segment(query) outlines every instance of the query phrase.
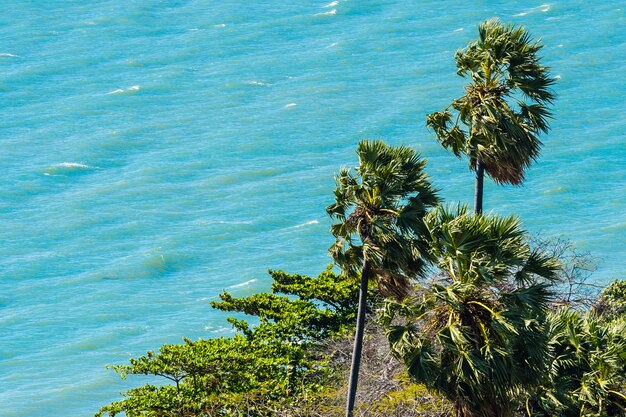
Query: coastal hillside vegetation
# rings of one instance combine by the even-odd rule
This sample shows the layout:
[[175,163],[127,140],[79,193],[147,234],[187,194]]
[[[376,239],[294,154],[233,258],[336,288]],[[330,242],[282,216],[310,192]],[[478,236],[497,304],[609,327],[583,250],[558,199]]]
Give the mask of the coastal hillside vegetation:
[[[529,235],[518,217],[483,213],[482,189],[484,172],[497,183],[518,185],[542,146],[537,136],[548,131],[553,80],[538,56],[543,46],[524,29],[492,19],[479,24],[479,38],[455,54],[458,74],[470,78],[464,94],[444,111],[430,114],[426,121],[443,147],[458,156],[465,155],[476,178],[474,210],[461,203],[446,203],[426,172],[426,159],[409,146],[390,146],[379,140],[358,142],[356,167],[340,169],[327,211],[333,222],[330,230],[335,240],[329,251],[333,263],[315,277],[270,269],[271,291],[239,298],[225,291],[211,307],[238,315],[228,320],[235,330],[234,336],[196,340],[184,339],[184,343],[165,345],[125,364],[111,366],[123,379],[138,375],[149,376],[150,383],[125,391],[120,399],[102,407],[95,416],[160,417],[345,417],[593,417],[626,416],[626,281],[616,280],[603,289],[592,283],[596,259],[577,250],[568,240]],[[240,318],[248,314],[255,325]]]

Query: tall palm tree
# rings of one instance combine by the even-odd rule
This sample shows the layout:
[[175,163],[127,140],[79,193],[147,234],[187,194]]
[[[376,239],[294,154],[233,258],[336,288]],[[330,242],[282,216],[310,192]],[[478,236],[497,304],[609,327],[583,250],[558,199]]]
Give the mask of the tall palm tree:
[[392,147],[380,141],[361,141],[358,146],[359,166],[352,171],[344,167],[336,177],[335,203],[327,207],[328,214],[338,222],[332,225],[331,231],[337,240],[329,250],[335,261],[347,275],[361,275],[357,321],[347,403],[347,417],[352,416],[355,401],[363,338],[368,284],[369,280],[377,280],[383,295],[391,295],[400,299],[408,292],[409,280],[421,272],[425,264],[423,255],[426,251],[421,235],[425,229],[422,220],[428,209],[438,203],[438,198],[424,171],[425,161],[412,149],[404,146]]
[[427,126],[434,130],[441,145],[459,157],[463,154],[469,158],[470,169],[476,172],[476,180],[474,204],[475,212],[481,213],[483,204],[483,180],[485,171],[496,183],[518,185],[523,181],[525,169],[538,157],[542,143],[537,136],[542,132],[548,132],[549,106],[555,97],[551,89],[555,79],[549,76],[549,68],[541,64],[539,54],[543,46],[539,41],[534,41],[524,27],[504,24],[495,18],[481,23],[478,28],[479,38],[455,54],[458,75],[469,78],[470,82],[465,86],[465,94],[451,103],[444,111],[432,113],[427,116]]
[[394,354],[405,363],[410,376],[455,403],[456,417],[508,417],[513,415],[516,403],[523,391],[536,385],[546,366],[547,340],[544,321],[550,296],[549,283],[556,278],[557,265],[552,259],[529,247],[516,218],[471,214],[465,205],[455,208],[439,208],[430,212],[425,218],[431,255],[439,270],[432,283],[422,285],[413,296],[401,302],[386,300],[381,316]]

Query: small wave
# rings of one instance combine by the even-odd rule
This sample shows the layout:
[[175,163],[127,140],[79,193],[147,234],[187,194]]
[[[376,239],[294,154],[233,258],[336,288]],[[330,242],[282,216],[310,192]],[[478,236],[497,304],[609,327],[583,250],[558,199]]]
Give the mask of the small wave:
[[317,220],[312,220],[301,224],[291,227],[292,229],[296,229],[304,227],[310,225],[319,224],[319,221]]
[[338,44],[338,42],[335,42],[331,43],[331,44],[327,46],[327,48],[331,48],[337,46]]
[[563,193],[567,191],[567,188],[562,186],[560,186],[553,189],[546,190],[541,193],[545,195],[558,194]]
[[339,3],[339,1],[332,1],[332,2],[327,4],[322,7],[324,8],[331,8],[337,6]]
[[246,83],[246,84],[250,85],[261,86],[271,86],[272,84],[268,82],[266,82],[253,80]]
[[230,333],[235,331],[231,327],[220,326],[216,328],[213,324],[209,323],[203,327],[205,331],[207,331],[213,333]]
[[464,30],[464,28],[457,28],[459,29],[455,29],[454,32],[459,32]]
[[227,287],[229,289],[238,288],[242,287],[247,286],[257,281],[257,279],[252,279],[245,282],[237,284]]
[[80,163],[68,162],[61,163],[50,166],[44,170],[44,175],[49,176],[60,175],[90,171],[98,168],[94,167],[84,164]]
[[143,260],[143,266],[150,270],[154,270],[156,272],[165,272],[171,268],[171,264],[170,260],[166,258],[165,254],[155,254],[148,257]]
[[225,220],[216,220],[198,219],[193,222],[194,224],[206,226],[215,225],[219,224],[220,225],[249,225],[254,223],[251,221],[247,221]]
[[615,231],[626,230],[626,223],[620,223],[622,224],[617,224],[606,226],[601,228],[602,230],[611,231]]
[[529,13],[533,13],[539,11],[543,12],[547,12],[551,10],[551,6],[548,4],[543,4],[541,5],[527,10],[514,15],[514,16],[519,17],[525,16],[529,14]]
[[0,57],[16,57],[18,56],[10,53],[0,53]]
[[87,165],[79,163],[63,162],[64,163],[57,164],[57,166],[62,167],[77,168],[90,169],[91,167]]
[[334,9],[327,12],[317,13],[313,15],[319,17],[323,16],[326,16],[335,15],[337,11],[335,10],[337,9]]
[[211,333],[217,333],[221,334],[228,333],[234,333],[235,331],[234,329],[223,326],[220,326],[220,327],[214,330],[211,330]]
[[216,222],[220,224],[241,225],[246,225],[254,223],[251,221],[225,221],[221,220],[221,221]]
[[286,105],[285,104],[284,108],[289,108],[297,106],[297,104],[295,103],[290,103]]
[[556,79],[561,79],[561,75],[557,75],[553,78]]
[[214,25],[214,27],[218,28],[222,28],[226,27],[226,24],[216,24],[218,25]]
[[129,87],[126,89],[117,89],[106,93],[106,95],[117,94],[125,93],[130,92],[135,92],[140,90],[140,86],[139,85],[135,85],[130,87]]
[[559,44],[560,45],[556,46],[560,48],[563,47],[563,44]]

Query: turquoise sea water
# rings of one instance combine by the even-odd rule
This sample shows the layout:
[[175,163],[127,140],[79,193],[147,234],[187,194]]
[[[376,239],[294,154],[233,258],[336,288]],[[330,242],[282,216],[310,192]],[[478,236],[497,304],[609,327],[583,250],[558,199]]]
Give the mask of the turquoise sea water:
[[626,277],[626,158],[626,83],[626,4],[618,2],[376,1],[293,2],[247,1],[4,1],[0,25],[0,170],[0,416],[88,416],[139,380],[123,384],[103,365],[121,363],[169,341],[229,334],[224,317],[208,305],[224,287],[238,296],[268,288],[267,268],[314,274],[330,261],[325,251],[331,242],[324,208],[332,200],[333,174],[342,164],[354,165],[357,139],[372,138],[413,145],[429,159],[428,169],[446,200],[471,202],[473,183],[465,163],[445,153],[425,127],[425,114],[442,108],[462,91],[463,80],[454,75],[453,51],[475,36],[477,22],[493,16],[525,25],[545,42],[545,60],[558,78],[556,115],[540,161],[530,169],[524,188],[486,186],[486,208],[503,214],[518,213],[529,231],[571,238],[578,247],[602,258],[595,280],[601,284],[614,277]]

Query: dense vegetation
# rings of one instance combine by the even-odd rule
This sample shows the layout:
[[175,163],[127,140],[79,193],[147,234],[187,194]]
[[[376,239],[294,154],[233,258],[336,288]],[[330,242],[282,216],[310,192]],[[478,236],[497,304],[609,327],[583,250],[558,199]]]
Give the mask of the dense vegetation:
[[123,411],[128,416],[274,416],[281,410],[285,411],[332,386],[339,374],[333,361],[333,352],[326,348],[325,341],[349,331],[356,315],[356,298],[358,284],[327,269],[316,278],[270,270],[273,280],[272,293],[257,294],[243,298],[235,298],[225,291],[221,296],[221,301],[212,304],[220,310],[241,312],[259,317],[260,324],[251,328],[245,320],[229,320],[240,333],[232,337],[194,341],[186,340],[184,344],[162,346],[158,352],[149,352],[144,356],[131,360],[130,365],[112,367],[124,377],[129,374],[153,375],[169,380],[172,384],[160,385],[150,384],[128,391],[125,399],[102,408],[98,416],[107,411],[111,416]]
[[497,182],[517,184],[540,150],[539,133],[547,131],[548,105],[553,99],[552,82],[537,55],[541,48],[523,29],[491,20],[479,25],[479,39],[456,55],[459,74],[471,77],[465,96],[452,102],[457,121],[448,110],[427,117],[441,144],[458,155],[466,154],[480,181],[474,213],[461,203],[443,206],[425,171],[425,160],[408,146],[392,147],[380,141],[360,141],[357,151],[359,163],[354,169],[343,169],[336,177],[335,201],[326,209],[335,222],[330,230],[336,239],[330,251],[334,264],[327,267],[317,278],[271,270],[272,291],[238,299],[225,291],[213,308],[253,316],[258,324],[252,327],[246,320],[228,319],[238,332],[233,336],[168,345],[114,368],[123,378],[133,374],[153,376],[155,382],[127,391],[121,400],[103,407],[97,416],[124,414],[129,417],[186,416],[235,417],[297,416],[386,416],[471,417],[626,416],[626,281],[615,281],[598,295],[593,286],[584,285],[594,264],[565,241],[549,241],[527,235],[516,218],[482,214],[482,169]]

